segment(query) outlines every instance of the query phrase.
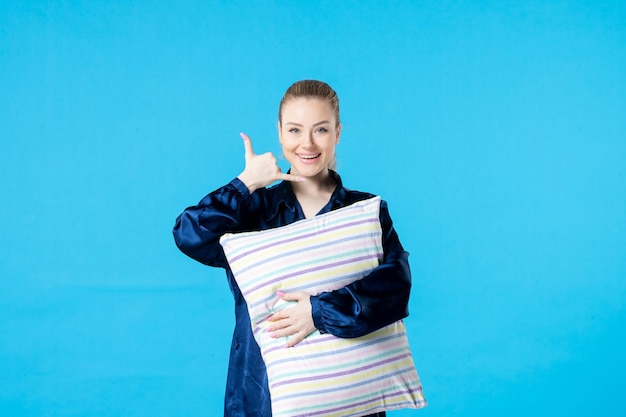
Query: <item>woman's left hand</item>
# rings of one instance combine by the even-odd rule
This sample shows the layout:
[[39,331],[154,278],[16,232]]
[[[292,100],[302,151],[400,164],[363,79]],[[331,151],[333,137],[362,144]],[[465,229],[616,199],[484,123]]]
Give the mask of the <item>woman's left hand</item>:
[[287,301],[297,301],[295,305],[286,308],[274,314],[268,319],[271,323],[267,331],[272,332],[271,336],[275,338],[284,337],[289,337],[287,347],[292,347],[301,341],[316,329],[313,322],[310,295],[304,292],[279,293],[278,294],[281,299]]

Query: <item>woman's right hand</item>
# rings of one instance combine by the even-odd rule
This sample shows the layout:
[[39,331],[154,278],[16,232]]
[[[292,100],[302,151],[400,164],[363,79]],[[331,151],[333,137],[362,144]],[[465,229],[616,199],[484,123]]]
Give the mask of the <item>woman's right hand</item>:
[[297,181],[305,181],[305,178],[289,174],[283,173],[277,163],[277,161],[272,152],[256,155],[253,150],[250,138],[245,133],[240,133],[244,143],[245,153],[245,169],[238,177],[247,187],[252,194],[256,189],[265,187],[278,180]]

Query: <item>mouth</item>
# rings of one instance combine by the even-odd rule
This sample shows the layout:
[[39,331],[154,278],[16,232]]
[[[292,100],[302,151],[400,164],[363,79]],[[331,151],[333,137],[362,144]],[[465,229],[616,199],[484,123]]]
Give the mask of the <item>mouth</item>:
[[306,161],[311,161],[316,159],[320,157],[321,155],[321,153],[316,153],[318,154],[296,154],[298,158],[299,158]]

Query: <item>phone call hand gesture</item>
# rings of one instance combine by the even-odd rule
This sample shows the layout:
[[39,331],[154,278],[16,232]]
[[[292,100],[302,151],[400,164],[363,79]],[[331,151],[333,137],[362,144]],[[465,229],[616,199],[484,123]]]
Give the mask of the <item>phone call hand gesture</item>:
[[262,154],[255,154],[253,150],[250,138],[245,133],[240,133],[244,143],[245,153],[245,169],[238,177],[248,188],[251,194],[257,189],[265,187],[278,180],[297,181],[305,181],[305,178],[289,174],[283,173],[277,163],[277,161],[273,154],[269,152]]

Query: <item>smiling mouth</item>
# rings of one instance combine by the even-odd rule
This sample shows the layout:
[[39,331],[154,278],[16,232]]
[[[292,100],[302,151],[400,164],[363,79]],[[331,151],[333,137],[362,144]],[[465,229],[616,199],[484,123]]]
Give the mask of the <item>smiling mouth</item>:
[[318,154],[309,155],[297,154],[298,157],[305,160],[312,160],[318,158],[321,154],[318,153]]

